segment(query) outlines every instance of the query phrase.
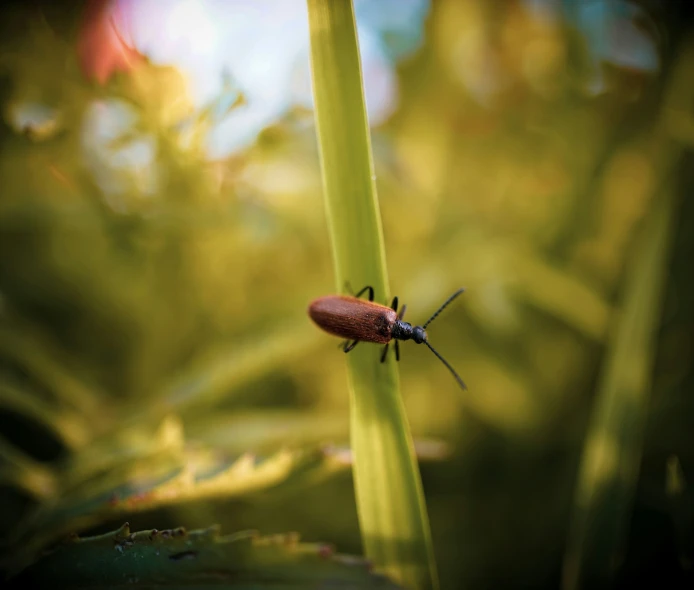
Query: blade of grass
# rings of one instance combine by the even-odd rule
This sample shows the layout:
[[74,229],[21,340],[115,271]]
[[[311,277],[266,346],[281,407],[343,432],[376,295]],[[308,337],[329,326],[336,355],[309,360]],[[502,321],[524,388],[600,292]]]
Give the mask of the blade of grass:
[[[627,272],[622,311],[616,325],[583,450],[563,568],[563,589],[570,590],[608,583],[622,557],[624,536],[637,480],[650,387],[650,375],[654,354],[654,333],[657,327],[668,259],[672,224],[676,207],[674,188],[666,181],[666,189],[659,195],[646,218]],[[672,72],[662,105],[659,129],[661,133],[660,154],[652,160],[662,179],[672,179],[684,139],[675,129],[692,119],[690,104],[694,95],[694,43],[687,41]]]
[[603,586],[613,575],[622,557],[624,538],[637,479],[651,383],[650,378],[654,355],[654,340],[660,316],[660,303],[665,276],[674,198],[670,189],[656,201],[645,223],[629,268],[622,312],[617,321],[605,368],[599,386],[596,402],[583,451],[564,565],[563,586],[565,590]]
[[[307,0],[311,48],[311,65],[317,130],[326,208],[338,289],[348,280],[356,290],[367,284],[373,286],[379,301],[386,302],[389,295],[382,230],[375,186],[370,139],[365,109],[354,13],[351,0]],[[381,365],[378,351],[371,345],[361,345],[347,356],[351,407],[351,443],[354,454],[354,475],[359,521],[366,555],[378,569],[410,588],[437,588],[438,583],[426,506],[408,424],[399,390],[398,374],[392,360]]]

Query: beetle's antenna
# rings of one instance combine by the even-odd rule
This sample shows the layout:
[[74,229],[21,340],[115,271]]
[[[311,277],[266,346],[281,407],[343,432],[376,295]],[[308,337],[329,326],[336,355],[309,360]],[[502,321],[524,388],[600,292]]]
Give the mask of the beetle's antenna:
[[447,361],[431,346],[427,340],[424,340],[424,342],[428,347],[442,362],[449,370],[453,375],[463,390],[468,390],[465,384],[459,375]]
[[465,288],[461,288],[448,298],[441,306],[432,316],[422,327],[426,329],[427,325],[431,323],[454,299],[465,291]]

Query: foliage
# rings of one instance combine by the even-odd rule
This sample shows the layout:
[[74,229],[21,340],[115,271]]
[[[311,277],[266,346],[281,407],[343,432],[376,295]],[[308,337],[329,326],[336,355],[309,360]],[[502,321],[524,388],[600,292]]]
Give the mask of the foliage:
[[[678,42],[687,23],[660,7],[653,17],[664,36],[654,39],[661,70],[600,62],[602,92],[585,92],[605,45],[595,48],[571,22],[545,18],[520,2],[432,2],[423,42],[399,64],[399,107],[389,121],[371,130],[375,177],[390,283],[414,322],[425,319],[457,286],[466,286],[466,295],[431,327],[429,337],[470,386],[464,395],[431,353],[403,344],[400,391],[420,459],[420,466],[442,588],[558,587],[567,538],[577,547],[582,578],[645,582],[649,569],[662,573],[651,584],[662,588],[666,572],[692,577],[691,425],[691,199],[679,199],[691,183],[693,54]],[[105,551],[108,568],[118,567],[111,530],[128,520],[135,530],[220,523],[223,530],[301,531],[302,538],[328,540],[348,554],[362,554],[351,468],[348,382],[345,355],[305,317],[308,301],[336,289],[312,113],[296,110],[261,134],[250,148],[224,161],[208,161],[203,138],[232,104],[234,114],[244,103],[233,87],[201,113],[192,108],[187,82],[175,68],[138,60],[102,85],[87,81],[73,52],[75,15],[55,10],[42,20],[22,9],[23,18],[7,17],[0,58],[0,494],[4,566],[14,572],[68,533],[80,533],[84,542],[63,545],[30,571],[37,577],[50,562],[56,574],[74,575],[72,554]],[[353,581],[367,572],[338,567],[310,550],[296,574],[325,573]],[[259,557],[251,537],[199,535],[204,547]],[[590,441],[607,433],[621,442],[613,463],[590,462]],[[598,471],[606,488],[623,481],[618,496],[593,492],[588,506],[573,503]],[[379,349],[361,344],[347,359],[361,371],[378,364]],[[674,223],[654,233],[653,225],[669,205]],[[340,246],[357,267],[366,251]],[[267,549],[270,558],[294,551],[292,543]],[[143,551],[152,551],[146,532],[134,534]],[[585,527],[590,514],[612,532]],[[194,560],[170,561],[165,567],[197,567]],[[630,399],[633,421],[620,420]],[[354,289],[371,275],[349,277]]]

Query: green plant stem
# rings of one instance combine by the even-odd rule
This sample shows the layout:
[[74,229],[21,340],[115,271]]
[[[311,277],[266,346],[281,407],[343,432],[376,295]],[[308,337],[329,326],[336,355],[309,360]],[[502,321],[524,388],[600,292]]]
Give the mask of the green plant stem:
[[[366,284],[374,287],[377,302],[386,303],[389,297],[383,236],[375,186],[371,148],[364,101],[354,14],[351,0],[308,0],[312,75],[317,131],[323,178],[325,201],[338,289],[342,290],[348,281],[356,291]],[[438,584],[426,507],[411,437],[399,389],[398,376],[393,357],[383,364],[379,363],[380,351],[371,345],[362,344],[347,356],[351,406],[351,443],[354,454],[354,478],[360,526],[366,555],[378,569],[410,588],[437,588]]]

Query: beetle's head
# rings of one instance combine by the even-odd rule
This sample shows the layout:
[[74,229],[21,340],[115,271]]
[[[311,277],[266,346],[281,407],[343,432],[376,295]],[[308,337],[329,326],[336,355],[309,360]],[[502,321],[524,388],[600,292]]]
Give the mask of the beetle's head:
[[412,338],[417,344],[420,344],[427,341],[428,336],[424,328],[420,326],[413,327]]

